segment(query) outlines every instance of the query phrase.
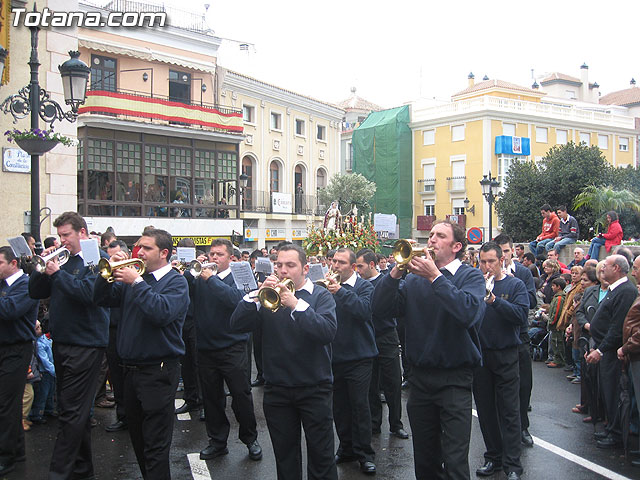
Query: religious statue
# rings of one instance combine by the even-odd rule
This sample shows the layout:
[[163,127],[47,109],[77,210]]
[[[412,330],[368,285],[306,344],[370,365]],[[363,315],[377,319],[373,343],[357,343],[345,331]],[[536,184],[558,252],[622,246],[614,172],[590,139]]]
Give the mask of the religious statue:
[[333,201],[330,206],[325,215],[324,224],[323,226],[326,231],[335,231],[339,228],[340,224],[341,215],[337,201]]

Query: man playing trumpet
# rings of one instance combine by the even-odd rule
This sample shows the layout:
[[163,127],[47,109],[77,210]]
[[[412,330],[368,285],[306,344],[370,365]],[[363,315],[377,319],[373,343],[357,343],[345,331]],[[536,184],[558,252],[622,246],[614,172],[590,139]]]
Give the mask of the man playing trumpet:
[[[257,292],[245,296],[236,308],[230,320],[231,328],[238,331],[249,332],[261,325],[263,336],[263,357],[265,386],[263,407],[275,455],[278,479],[302,479],[300,424],[305,428],[308,462],[308,479],[338,479],[334,456],[334,441],[332,407],[332,393],[331,344],[337,329],[334,298],[326,289],[316,286],[305,277],[309,269],[304,251],[299,245],[287,244],[279,248],[276,265],[279,278],[272,274],[265,279],[261,289],[279,287],[280,305],[276,312],[259,305]],[[294,294],[281,283],[285,278],[293,281],[295,288]]]

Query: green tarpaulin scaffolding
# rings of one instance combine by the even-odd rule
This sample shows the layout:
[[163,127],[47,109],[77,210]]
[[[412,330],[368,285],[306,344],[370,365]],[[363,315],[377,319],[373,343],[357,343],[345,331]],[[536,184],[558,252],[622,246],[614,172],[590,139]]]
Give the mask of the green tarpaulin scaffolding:
[[400,238],[410,238],[412,223],[412,202],[413,198],[411,146],[410,114],[408,105],[382,111],[372,112],[367,118],[353,133],[352,139],[353,149],[353,171],[361,174],[377,186],[376,194],[370,203],[374,213],[394,214],[398,217]]

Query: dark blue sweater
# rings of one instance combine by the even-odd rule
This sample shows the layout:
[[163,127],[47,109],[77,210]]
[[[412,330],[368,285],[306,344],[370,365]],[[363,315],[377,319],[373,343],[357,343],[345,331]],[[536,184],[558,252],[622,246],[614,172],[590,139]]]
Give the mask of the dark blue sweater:
[[[397,328],[397,321],[395,317],[386,315],[382,315],[377,311],[372,311],[372,316],[375,332],[375,336],[378,337],[387,333]],[[370,281],[374,287],[374,290],[378,282],[380,282],[384,276],[382,273],[374,279]]]
[[333,355],[332,362],[337,363],[372,358],[378,355],[370,304],[370,299],[374,289],[373,284],[357,276],[354,288],[344,283],[334,296],[336,305],[337,331],[332,343]]
[[108,283],[99,275],[96,281],[93,296],[98,305],[121,308],[122,316],[118,324],[116,347],[119,355],[125,363],[144,365],[184,355],[185,347],[182,337],[182,329],[189,303],[188,287],[186,279],[174,270],[171,270],[158,281],[150,274],[145,274],[145,281],[131,286],[120,282]]
[[529,301],[526,288],[523,282],[517,278],[508,275],[495,282],[493,293],[496,297],[493,303],[487,305],[480,332],[480,339],[482,348],[491,350],[509,348],[520,344],[520,331],[523,325],[527,325],[527,319],[529,307]]
[[483,298],[485,294],[485,279],[478,269],[462,264],[452,278],[448,272],[439,277],[432,283],[425,278],[414,274],[407,275],[404,283],[400,288],[400,280],[387,275],[376,286],[372,302],[372,309],[387,315],[404,316],[406,337],[405,343],[407,357],[412,365],[425,368],[444,368],[473,367],[481,364],[481,351],[478,333],[486,308]]
[[29,297],[28,288],[29,279],[28,275],[23,274],[9,286],[4,281],[2,287],[0,287],[0,345],[9,345],[27,342],[35,340],[35,326],[38,310],[38,301]]
[[240,342],[247,342],[248,334],[230,330],[230,318],[244,294],[236,286],[232,275],[228,274],[222,281],[216,274],[205,280],[201,278],[194,279],[187,271],[184,276],[187,280],[193,293],[194,317],[196,328],[196,342],[198,350],[214,351],[229,347]]
[[231,328],[238,331],[250,332],[260,325],[262,329],[263,363],[264,377],[267,384],[288,387],[310,386],[333,382],[331,363],[331,343],[336,333],[337,327],[334,298],[325,288],[314,286],[311,294],[304,290],[295,291],[296,297],[304,300],[310,305],[304,312],[297,311],[291,316],[291,309],[283,307],[274,313],[264,308],[257,309],[254,302],[240,301],[230,319]]
[[96,306],[93,300],[93,286],[98,275],[97,269],[92,270],[84,265],[83,259],[79,254],[71,257],[56,273],[51,276],[33,271],[29,280],[29,293],[32,298],[43,299],[50,297],[49,310],[50,330],[52,340],[57,343],[87,347],[106,347],[108,342],[109,314],[107,309]]
[[[529,269],[518,262],[514,261],[515,268],[515,272],[514,276],[522,281],[525,285],[528,296],[529,304],[529,308],[533,309],[537,307],[537,300],[535,282],[532,274]],[[525,327],[529,327],[526,324]]]

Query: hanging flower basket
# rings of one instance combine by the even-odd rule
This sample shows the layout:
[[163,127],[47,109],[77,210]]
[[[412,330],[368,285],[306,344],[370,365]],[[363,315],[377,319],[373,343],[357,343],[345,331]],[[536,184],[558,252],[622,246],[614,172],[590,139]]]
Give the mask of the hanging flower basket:
[[60,143],[56,140],[36,139],[16,139],[15,141],[18,146],[27,153],[31,155],[42,155],[46,153],[52,149]]
[[33,129],[21,131],[17,129],[8,130],[4,133],[10,143],[13,141],[24,151],[31,155],[41,155],[49,151],[59,144],[70,146],[76,145],[74,140],[58,133],[54,133],[53,130],[49,130]]

